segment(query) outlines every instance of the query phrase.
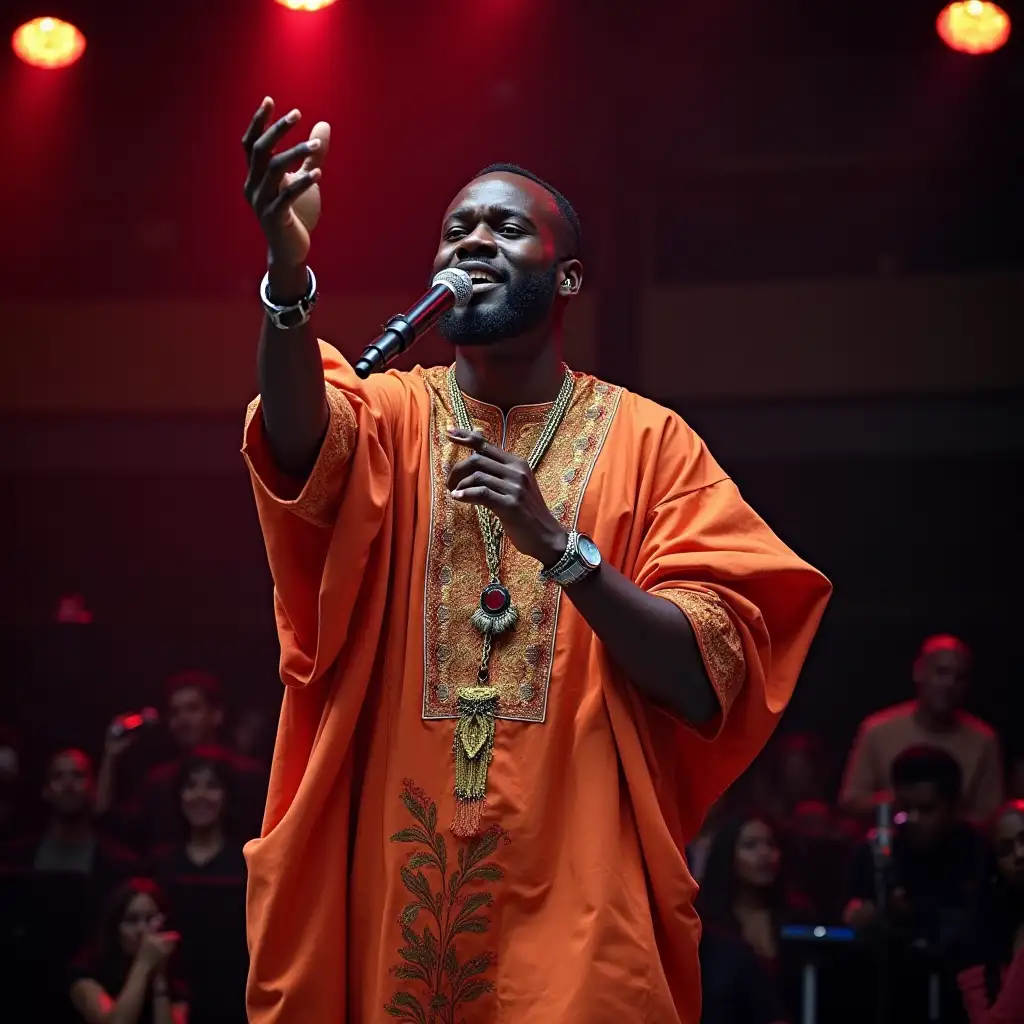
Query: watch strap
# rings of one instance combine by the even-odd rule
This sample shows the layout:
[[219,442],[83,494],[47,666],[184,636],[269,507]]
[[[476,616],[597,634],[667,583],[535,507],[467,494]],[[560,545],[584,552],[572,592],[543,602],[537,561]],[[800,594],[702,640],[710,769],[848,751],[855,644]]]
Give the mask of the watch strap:
[[260,298],[268,319],[279,329],[285,330],[297,328],[308,321],[318,299],[318,290],[315,276],[311,268],[307,266],[307,293],[295,303],[288,305],[280,305],[273,302],[269,295],[269,271],[264,275],[259,290]]
[[560,559],[548,568],[542,570],[540,574],[541,579],[554,582],[563,587],[570,585],[588,576],[593,570],[582,562],[579,552],[579,541],[580,535],[578,531],[571,531],[568,535],[566,549]]

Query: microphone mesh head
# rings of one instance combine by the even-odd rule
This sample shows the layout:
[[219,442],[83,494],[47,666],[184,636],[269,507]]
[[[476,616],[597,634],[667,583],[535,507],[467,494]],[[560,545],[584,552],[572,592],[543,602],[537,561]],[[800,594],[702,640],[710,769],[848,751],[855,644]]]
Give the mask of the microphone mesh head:
[[454,268],[450,268],[441,271],[434,277],[432,282],[434,286],[443,285],[449,288],[454,294],[456,307],[466,306],[473,296],[473,287],[471,279],[468,273],[462,270]]

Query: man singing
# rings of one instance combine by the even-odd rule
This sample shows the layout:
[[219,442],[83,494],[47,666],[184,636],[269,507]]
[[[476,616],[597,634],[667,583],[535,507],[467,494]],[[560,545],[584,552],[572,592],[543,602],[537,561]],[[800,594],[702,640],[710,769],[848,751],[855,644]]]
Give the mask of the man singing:
[[269,241],[269,270],[260,293],[267,313],[258,353],[261,396],[249,409],[244,442],[273,578],[285,694],[262,838],[249,844],[250,1021],[260,1024],[319,1021],[508,1022],[515,1024],[697,1024],[700,1013],[697,920],[683,850],[710,805],[761,749],[789,698],[830,592],[829,582],[776,539],[681,418],[645,399],[565,367],[560,354],[561,318],[583,281],[578,219],[565,197],[523,169],[500,164],[474,177],[445,211],[434,269],[462,267],[475,282],[470,305],[445,314],[438,329],[455,347],[454,365],[358,378],[338,351],[318,341],[308,322],[317,287],[307,260],[330,129],[319,122],[306,142],[274,152],[300,116],[294,110],[268,127],[274,105],[266,99],[242,139],[249,165],[246,194]]

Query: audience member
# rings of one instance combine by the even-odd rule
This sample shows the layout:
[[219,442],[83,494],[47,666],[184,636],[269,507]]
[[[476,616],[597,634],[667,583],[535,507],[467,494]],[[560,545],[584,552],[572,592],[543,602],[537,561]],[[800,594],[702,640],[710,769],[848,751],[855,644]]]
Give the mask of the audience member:
[[21,754],[19,740],[13,731],[0,724],[0,842],[16,835],[20,827],[21,793],[20,787],[21,771]]
[[270,765],[275,739],[275,720],[273,714],[265,709],[257,707],[246,707],[238,715],[231,731],[232,741],[232,748],[236,753],[252,759],[262,765]]
[[[958,815],[963,773],[956,759],[942,748],[920,745],[904,749],[893,762],[891,775],[896,824],[889,855],[883,864],[888,918],[915,937],[928,939],[931,944],[947,945],[961,933],[984,875],[986,851],[982,837]],[[876,868],[879,854],[875,838],[861,845],[855,862],[852,898],[844,917],[852,926],[863,928],[875,922],[879,914]]]
[[184,990],[173,973],[173,955],[180,941],[177,933],[165,930],[166,902],[159,888],[150,879],[136,878],[123,883],[112,895],[100,919],[93,943],[73,964],[71,970],[70,999],[82,1020],[94,1024],[184,1024],[188,1018]]
[[845,841],[862,836],[863,830],[857,823],[839,814],[829,798],[830,774],[821,740],[811,733],[790,733],[778,737],[770,746],[772,766],[771,772],[777,786],[782,826],[785,831],[819,839],[830,839]]
[[959,974],[957,979],[971,1024],[1020,1024],[1024,1019],[1024,802],[1014,801],[1003,808],[996,820],[993,830],[995,868],[981,898],[976,932],[969,957],[970,966]]
[[825,801],[828,782],[828,772],[826,768],[822,744],[819,738],[809,733],[790,733],[777,736],[771,746],[776,776],[787,813],[791,813],[805,801]]
[[92,879],[94,894],[103,894],[134,873],[139,862],[130,851],[98,833],[94,823],[96,786],[91,759],[80,750],[70,749],[58,752],[49,762],[41,798],[50,812],[42,834],[31,834],[12,841],[0,848],[0,863],[16,869],[81,874]]
[[895,759],[907,747],[924,744],[944,749],[958,761],[963,775],[963,812],[969,821],[984,822],[996,811],[1003,799],[1002,766],[997,738],[990,726],[963,711],[962,707],[969,680],[971,664],[970,651],[962,641],[946,634],[926,639],[912,670],[917,692],[917,699],[888,708],[867,718],[861,725],[848,761],[840,799],[842,810],[862,816],[871,815],[878,803],[889,801],[890,770]]
[[177,801],[175,810],[183,840],[157,850],[154,856],[154,875],[174,898],[173,886],[184,880],[200,877],[225,878],[245,883],[246,870],[242,847],[233,818],[236,800],[233,761],[221,747],[197,748],[180,763],[174,786]]
[[182,762],[175,784],[178,811],[185,839],[157,854],[153,873],[171,899],[183,938],[183,967],[189,980],[190,1024],[246,1024],[244,993],[249,963],[244,926],[246,871],[241,842],[231,821],[235,798],[232,762],[217,748],[199,748]]
[[812,921],[813,911],[807,899],[783,885],[781,856],[774,828],[759,813],[732,816],[720,825],[712,842],[696,904],[704,927],[743,940],[754,953],[765,972],[775,980],[777,991],[786,991],[790,1005],[794,1002],[789,978],[784,978],[780,958],[780,928],[783,923]]
[[[139,792],[132,798],[117,805],[118,769],[122,755],[135,741],[135,732],[118,735],[108,732],[100,775],[98,808],[101,813],[112,812],[123,835],[148,851],[181,838],[175,785],[182,759],[197,748],[215,746],[224,717],[221,687],[216,677],[206,672],[190,671],[172,676],[165,685],[168,731],[179,752],[176,758],[152,768],[145,777]],[[240,834],[245,838],[255,837],[260,831],[267,784],[267,771],[256,761],[225,749],[232,762],[232,770],[237,783],[237,812]]]
[[953,955],[962,947],[985,874],[987,852],[983,838],[958,814],[962,783],[961,767],[953,756],[941,748],[918,745],[902,751],[893,762],[891,778],[897,822],[888,852],[882,837],[875,836],[859,848],[854,865],[851,899],[844,914],[847,924],[884,943],[893,980],[886,996],[892,1018],[906,1023],[924,1019],[929,989],[934,987],[945,1010],[942,1020],[953,1020],[960,1003],[953,978]]
[[770,746],[767,770],[775,781],[777,817],[780,844],[789,877],[800,878],[802,894],[816,909],[820,923],[835,923],[841,918],[853,851],[864,830],[858,822],[840,814],[828,798],[829,773],[821,740],[809,733],[793,733],[777,737]]

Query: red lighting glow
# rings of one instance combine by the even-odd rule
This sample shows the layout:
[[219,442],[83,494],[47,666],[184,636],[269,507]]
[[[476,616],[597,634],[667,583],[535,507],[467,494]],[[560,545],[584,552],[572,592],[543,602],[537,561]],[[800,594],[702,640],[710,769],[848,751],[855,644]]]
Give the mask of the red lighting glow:
[[86,47],[85,36],[73,25],[53,17],[40,17],[21,25],[12,36],[12,47],[19,58],[31,66],[47,69],[57,69],[71,65],[80,58]]
[[1007,13],[995,3],[978,0],[950,3],[937,18],[937,30],[944,42],[954,50],[974,55],[990,53],[1005,45],[1010,33],[1010,19]]
[[291,10],[313,12],[331,6],[337,0],[277,0],[278,3]]

